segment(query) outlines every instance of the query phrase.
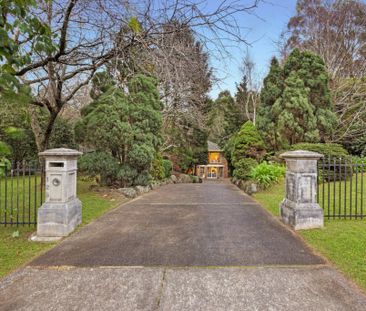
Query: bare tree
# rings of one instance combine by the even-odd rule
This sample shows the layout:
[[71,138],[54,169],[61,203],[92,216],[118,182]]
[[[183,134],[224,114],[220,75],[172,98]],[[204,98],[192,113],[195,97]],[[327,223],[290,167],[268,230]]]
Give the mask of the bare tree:
[[246,119],[252,121],[255,126],[256,122],[257,111],[260,101],[260,84],[259,80],[258,75],[255,68],[255,64],[248,50],[247,50],[246,54],[243,59],[243,62],[241,70],[246,81],[246,95],[244,99],[244,103],[243,103],[246,116]]
[[32,126],[36,139],[38,150],[44,150],[48,145],[55,121],[66,105],[72,101],[81,89],[89,83],[95,73],[112,60],[114,64],[124,63],[133,49],[150,51],[155,50],[163,51],[161,37],[177,32],[178,29],[163,27],[177,21],[182,25],[189,27],[205,47],[215,45],[223,53],[226,40],[234,40],[246,43],[236,22],[236,18],[242,13],[250,12],[256,7],[259,0],[240,1],[236,0],[223,0],[208,6],[208,1],[170,0],[163,1],[143,0],[139,1],[115,0],[38,0],[36,8],[30,12],[50,27],[55,48],[46,52],[38,50],[33,44],[32,38],[23,41],[20,35],[17,42],[24,51],[31,51],[30,55],[31,59],[30,63],[16,68],[16,75],[24,83],[31,86],[34,97],[29,107],[32,122]]

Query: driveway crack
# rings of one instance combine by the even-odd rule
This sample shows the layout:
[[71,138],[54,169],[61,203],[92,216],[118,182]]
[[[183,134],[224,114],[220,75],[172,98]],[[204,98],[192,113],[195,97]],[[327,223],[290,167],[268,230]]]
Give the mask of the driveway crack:
[[159,310],[160,309],[161,301],[163,294],[165,286],[166,280],[166,274],[167,270],[168,269],[164,268],[160,286],[157,299],[156,306],[155,310]]

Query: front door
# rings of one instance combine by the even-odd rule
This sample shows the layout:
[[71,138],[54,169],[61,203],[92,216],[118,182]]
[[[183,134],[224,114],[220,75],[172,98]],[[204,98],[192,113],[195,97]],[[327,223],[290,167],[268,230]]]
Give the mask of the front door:
[[217,176],[217,168],[215,167],[209,167],[208,170],[208,178],[215,178],[216,180]]

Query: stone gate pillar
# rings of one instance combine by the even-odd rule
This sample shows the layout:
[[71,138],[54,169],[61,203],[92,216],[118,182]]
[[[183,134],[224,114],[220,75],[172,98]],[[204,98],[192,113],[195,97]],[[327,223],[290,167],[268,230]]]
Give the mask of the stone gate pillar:
[[37,232],[36,240],[54,240],[66,236],[75,229],[75,227],[81,223],[82,215],[81,207],[82,207],[80,200],[76,197],[77,183],[77,159],[82,153],[76,150],[62,148],[47,150],[38,154],[45,159],[45,203],[38,209]]
[[285,184],[286,194],[284,199],[280,204],[280,214],[283,221],[292,226],[295,230],[317,228],[323,227],[324,223],[324,218],[323,211],[317,202],[317,161],[324,156],[318,153],[300,150],[292,151],[281,154],[281,158],[285,159],[286,163],[286,180]]

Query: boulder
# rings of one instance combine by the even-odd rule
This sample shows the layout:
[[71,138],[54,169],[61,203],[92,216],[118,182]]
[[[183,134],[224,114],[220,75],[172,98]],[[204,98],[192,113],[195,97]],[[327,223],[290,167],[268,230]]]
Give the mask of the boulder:
[[193,181],[192,177],[190,176],[191,175],[181,174],[178,179],[178,182],[181,183],[192,183]]
[[125,197],[129,198],[133,198],[137,197],[138,194],[135,189],[131,188],[120,188],[117,190],[125,196]]
[[170,179],[173,183],[177,183],[178,182],[178,178],[174,175],[171,175]]
[[151,190],[154,190],[160,187],[161,185],[161,183],[160,182],[156,182],[150,185]]
[[248,181],[240,180],[239,183],[238,187],[246,193],[250,195],[257,192],[258,190],[257,184],[252,181]]
[[151,190],[150,187],[151,186],[135,186],[134,188],[136,191],[138,195],[149,192]]

